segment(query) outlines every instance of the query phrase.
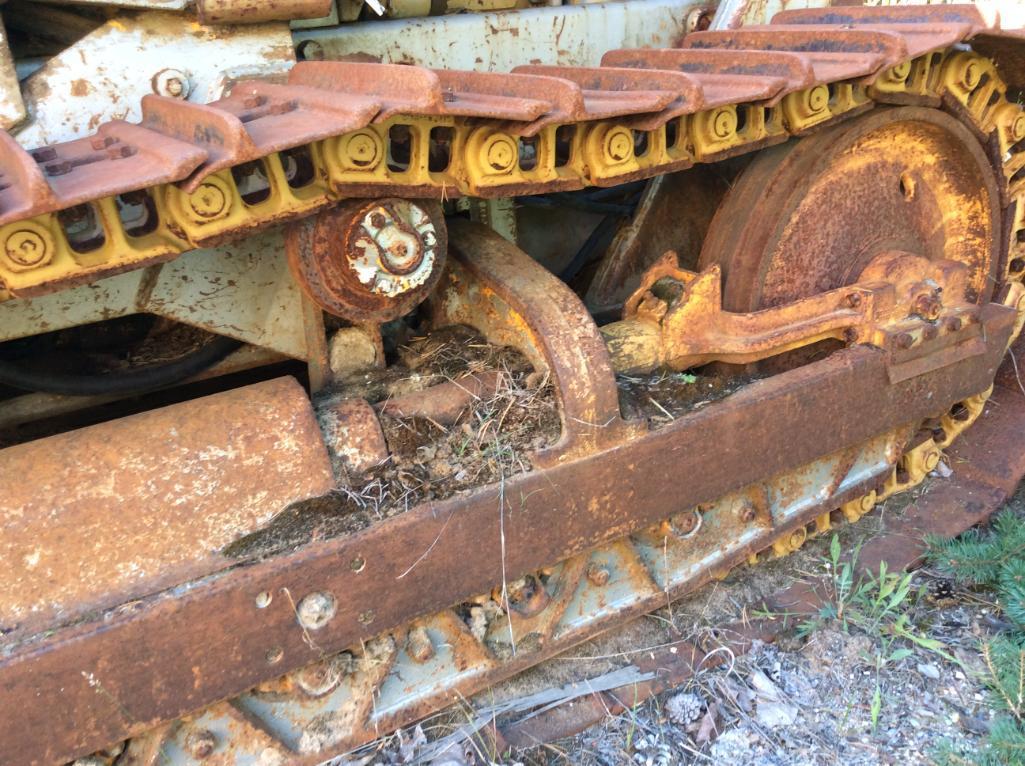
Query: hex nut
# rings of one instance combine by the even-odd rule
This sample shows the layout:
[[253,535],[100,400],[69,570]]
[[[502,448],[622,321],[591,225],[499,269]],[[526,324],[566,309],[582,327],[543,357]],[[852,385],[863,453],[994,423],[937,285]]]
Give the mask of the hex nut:
[[192,89],[192,85],[189,76],[183,71],[172,68],[166,68],[156,73],[151,80],[152,89],[155,94],[166,97],[180,99],[187,99]]

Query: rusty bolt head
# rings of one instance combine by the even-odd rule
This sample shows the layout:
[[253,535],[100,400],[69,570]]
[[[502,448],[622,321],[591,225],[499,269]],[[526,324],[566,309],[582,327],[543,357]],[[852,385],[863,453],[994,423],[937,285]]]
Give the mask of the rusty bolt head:
[[312,697],[324,696],[334,690],[338,685],[342,676],[341,662],[335,658],[322,660],[296,671],[294,678],[295,682],[303,692]]
[[427,630],[422,626],[417,626],[410,630],[407,637],[406,650],[408,655],[415,661],[419,663],[427,662],[435,656],[435,650],[430,636]]
[[915,339],[910,333],[902,332],[895,337],[895,343],[898,348],[903,349],[909,349],[914,345]]
[[336,615],[337,603],[333,595],[327,592],[315,592],[306,596],[300,601],[296,610],[298,620],[304,628],[314,630],[322,628]]
[[853,327],[848,327],[843,332],[844,341],[849,344],[853,344],[857,342],[859,337],[859,334],[857,329]]
[[188,75],[180,70],[168,68],[155,73],[151,81],[153,92],[162,96],[180,99],[187,99],[192,87]]
[[606,567],[593,562],[587,566],[586,575],[589,581],[595,586],[602,587],[606,585],[610,578],[610,570]]
[[186,747],[189,753],[193,758],[201,760],[206,758],[213,754],[217,747],[218,743],[216,735],[207,729],[193,732],[188,735]]
[[741,510],[740,515],[741,520],[746,523],[749,523],[755,520],[757,513],[755,507],[749,502],[745,502]]
[[44,234],[36,230],[23,228],[12,232],[6,239],[4,245],[6,255],[13,263],[26,268],[39,265],[48,260],[53,248]]
[[863,302],[863,297],[860,293],[852,292],[845,296],[844,301],[846,307],[853,309],[859,308]]
[[948,317],[945,322],[945,327],[947,331],[951,332],[955,332],[960,330],[962,326],[962,322],[960,318],[956,317]]
[[913,312],[925,319],[932,321],[938,318],[942,308],[942,304],[938,297],[935,293],[930,292],[917,295],[913,302]]
[[923,329],[922,334],[924,340],[929,341],[933,340],[938,336],[939,330],[936,326],[932,325],[928,325]]
[[685,537],[691,535],[700,527],[701,519],[699,512],[696,510],[689,510],[674,515],[670,520],[673,531],[679,536]]

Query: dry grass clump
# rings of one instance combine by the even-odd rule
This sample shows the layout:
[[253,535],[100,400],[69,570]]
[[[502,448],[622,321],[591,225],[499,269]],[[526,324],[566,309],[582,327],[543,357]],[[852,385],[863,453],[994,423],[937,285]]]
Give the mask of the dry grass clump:
[[352,533],[425,502],[442,500],[532,469],[530,454],[556,441],[562,428],[553,388],[546,377],[535,373],[525,358],[514,349],[494,346],[464,328],[448,328],[438,333],[416,340],[399,351],[400,362],[387,370],[369,373],[331,393],[324,403],[358,395],[379,402],[390,396],[475,373],[498,371],[497,384],[491,396],[475,398],[454,424],[446,426],[424,417],[396,417],[386,414],[379,416],[390,454],[388,460],[363,474],[343,476],[339,488],[326,496],[298,503],[282,511],[264,528],[233,543],[224,552],[233,557],[263,556],[297,547],[308,542]]

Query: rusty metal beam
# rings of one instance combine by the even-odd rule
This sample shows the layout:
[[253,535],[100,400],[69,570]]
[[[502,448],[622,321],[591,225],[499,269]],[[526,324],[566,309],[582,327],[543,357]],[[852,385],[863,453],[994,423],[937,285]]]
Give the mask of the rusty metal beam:
[[[1025,430],[1025,392],[1018,386],[1014,363],[1008,357],[1000,369],[992,399],[999,405],[989,409],[949,453],[956,472],[952,480],[940,482],[937,491],[924,493],[897,517],[886,519],[886,531],[860,548],[855,561],[856,571],[868,576],[878,572],[880,562],[885,561],[890,572],[918,566],[925,551],[925,539],[930,535],[953,537],[986,520],[1005,503],[1025,474],[1025,461],[1019,447],[1021,433]],[[671,649],[658,650],[652,659],[642,657],[636,664],[641,671],[651,669],[658,674],[651,681],[593,695],[505,725],[497,729],[499,741],[508,746],[529,747],[570,736],[623,710],[623,701],[632,706],[649,697],[680,685],[701,669],[695,664],[708,655],[713,646],[697,646],[683,641]],[[829,584],[818,579],[794,583],[747,610],[752,613],[766,609],[793,614],[814,614],[829,597]],[[736,657],[747,652],[752,637],[772,642],[792,621],[757,620],[716,627],[720,645],[727,646]],[[1025,360],[1025,343],[1019,341],[1011,350],[1017,360]]]
[[[145,600],[126,613],[116,613],[60,631],[0,660],[0,702],[15,713],[0,718],[0,763],[46,764],[83,754],[232,694],[392,628],[416,615],[439,610],[474,594],[481,584],[521,575],[772,475],[863,442],[900,424],[938,415],[955,402],[986,388],[994,375],[1010,333],[1013,311],[992,305],[983,311],[988,353],[890,385],[885,353],[868,347],[851,348],[816,363],[754,383],[733,396],[622,445],[482,489],[466,497],[424,505],[350,537],[313,543],[294,553],[236,569],[190,587]],[[340,594],[336,617],[311,640],[297,624],[288,598],[276,598],[268,608],[259,609],[260,593],[290,593],[296,601],[314,591]],[[666,493],[665,477],[679,475],[681,465],[687,465],[686,478]],[[765,546],[777,530],[766,528],[751,547]]]
[[279,378],[0,450],[0,568],[6,573],[0,599],[0,633],[11,640],[146,596],[232,566],[234,562],[217,552],[239,536],[261,526],[290,503],[328,492],[334,484],[327,453],[306,392],[291,378]]

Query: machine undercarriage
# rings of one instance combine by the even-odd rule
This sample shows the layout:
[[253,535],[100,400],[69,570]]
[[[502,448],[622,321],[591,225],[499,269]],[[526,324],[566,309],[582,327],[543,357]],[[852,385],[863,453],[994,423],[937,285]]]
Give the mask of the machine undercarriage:
[[[46,63],[22,82],[33,120],[0,136],[0,280],[1,564],[0,613],[0,762],[14,764],[316,764],[484,688],[749,562],[786,553],[923,480],[983,411],[998,369],[1025,322],[1025,116],[1020,103],[1025,32],[998,28],[971,6],[786,9],[765,25],[728,26],[729,13],[676,16],[686,35],[603,50],[600,60],[527,62],[510,73],[434,68],[333,55],[325,34],[296,32],[301,61],[228,79],[212,104],[188,99],[203,78],[162,68],[149,95],[86,126],[61,127],[43,86],[62,81],[64,62]],[[238,3],[204,2],[196,39],[238,19]],[[136,29],[115,18],[82,38],[82,60],[93,43]],[[139,15],[142,40],[161,35],[153,16]],[[347,4],[294,3],[309,17]]]

